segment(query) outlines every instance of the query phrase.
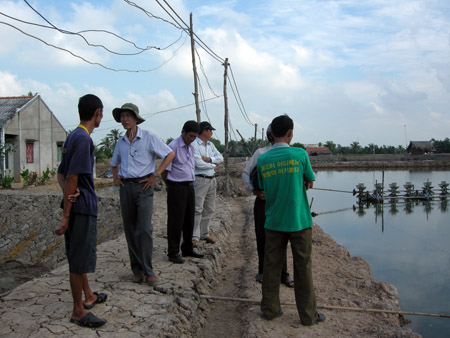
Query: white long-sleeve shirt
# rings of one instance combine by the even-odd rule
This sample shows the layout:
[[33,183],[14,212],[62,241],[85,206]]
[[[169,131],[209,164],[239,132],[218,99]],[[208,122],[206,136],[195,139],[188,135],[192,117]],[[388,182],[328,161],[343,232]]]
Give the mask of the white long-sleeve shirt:
[[[257,149],[249,160],[241,176],[245,186],[248,191],[252,191],[256,188],[252,186],[250,175],[252,171],[256,166],[257,164],[257,160],[260,155],[270,150],[272,146],[268,146],[261,148]],[[256,187],[257,190],[260,187]]]
[[[208,140],[206,144],[198,137],[192,144],[194,147],[195,174],[196,175],[214,176],[214,168],[217,166],[215,165],[223,162],[223,157],[216,148],[213,143]],[[202,160],[202,156],[211,158],[211,162],[206,162]]]

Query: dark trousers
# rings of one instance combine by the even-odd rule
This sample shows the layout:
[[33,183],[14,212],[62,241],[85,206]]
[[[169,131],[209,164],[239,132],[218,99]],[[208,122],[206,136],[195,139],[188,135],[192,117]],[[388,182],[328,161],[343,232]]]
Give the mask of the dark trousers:
[[261,311],[270,319],[278,316],[281,309],[279,293],[279,276],[281,272],[281,265],[286,253],[287,243],[290,242],[292,250],[294,267],[294,276],[295,284],[294,289],[297,308],[302,325],[310,325],[314,324],[317,318],[317,307],[312,275],[312,260],[311,256],[312,248],[312,227],[296,232],[279,232],[266,229],[266,240],[264,269],[262,289]]
[[[264,226],[266,217],[265,216],[265,207],[266,201],[256,197],[254,205],[254,212],[255,232],[257,245],[258,259],[258,273],[263,274],[264,261],[265,241],[265,231]],[[285,256],[283,263],[281,274],[281,280],[282,282],[290,275],[287,271],[287,260]]]
[[179,254],[180,248],[181,235],[183,232],[183,242],[181,246],[181,251],[185,253],[189,253],[193,251],[192,238],[194,226],[195,204],[195,194],[192,182],[176,182],[167,180],[168,184],[167,199],[167,212],[168,216],[167,227],[168,249],[168,256],[172,257]]
[[130,182],[126,182],[120,188],[120,202],[125,234],[127,242],[131,267],[134,275],[143,274],[149,277],[154,275],[152,263],[153,243],[153,239],[152,235],[153,231],[152,221],[153,205],[153,196],[154,192],[153,188],[143,191],[144,183]]

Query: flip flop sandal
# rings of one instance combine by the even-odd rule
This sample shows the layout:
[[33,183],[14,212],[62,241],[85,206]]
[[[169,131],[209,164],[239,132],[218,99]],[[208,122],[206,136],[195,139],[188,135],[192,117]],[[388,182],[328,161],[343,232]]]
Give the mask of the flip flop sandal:
[[286,277],[282,283],[286,285],[287,287],[292,288],[294,287],[294,280],[289,276],[287,277]]
[[78,325],[82,327],[95,328],[101,327],[102,325],[106,324],[107,320],[96,317],[93,313],[88,312],[84,317],[79,320],[77,320],[70,318],[70,322]]
[[100,293],[94,292],[94,296],[95,294],[97,297],[97,298],[92,304],[88,305],[87,305],[83,303],[83,307],[86,309],[92,309],[96,304],[100,304],[105,302],[107,299],[107,295],[104,293]]

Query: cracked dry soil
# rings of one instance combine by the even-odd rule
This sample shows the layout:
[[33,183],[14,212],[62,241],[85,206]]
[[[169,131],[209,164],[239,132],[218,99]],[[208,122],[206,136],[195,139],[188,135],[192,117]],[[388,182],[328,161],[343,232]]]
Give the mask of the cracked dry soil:
[[[370,265],[360,257],[351,257],[346,249],[338,244],[316,224],[313,229],[313,274],[319,311],[327,316],[326,322],[310,327],[303,327],[300,323],[296,307],[291,305],[282,305],[284,316],[271,321],[266,321],[260,318],[260,304],[217,300],[207,300],[207,314],[204,326],[194,335],[199,338],[220,337],[421,337],[407,328],[399,326],[402,318],[397,315],[320,309],[321,305],[398,310],[398,293],[393,285],[377,281],[370,276]],[[257,257],[253,218],[253,197],[242,197],[228,201],[232,208],[233,226],[228,239],[226,257],[221,273],[217,277],[216,284],[211,292],[211,296],[249,299],[261,301],[261,285],[254,280],[257,270]],[[280,296],[282,303],[295,304],[294,290],[280,284]],[[292,277],[292,256],[288,245],[288,271]]]

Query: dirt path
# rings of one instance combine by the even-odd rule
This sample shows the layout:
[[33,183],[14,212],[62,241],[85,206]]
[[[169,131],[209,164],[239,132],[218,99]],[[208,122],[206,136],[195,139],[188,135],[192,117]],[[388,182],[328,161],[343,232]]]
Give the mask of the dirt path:
[[[232,200],[231,203],[234,225],[233,229],[228,239],[228,250],[222,271],[217,284],[212,291],[214,296],[238,298],[247,298],[246,291],[252,286],[255,268],[254,264],[256,257],[256,243],[254,237],[253,219],[251,216],[253,212],[251,203],[247,202]],[[249,305],[236,302],[208,301],[208,313],[204,327],[197,333],[197,337],[201,338],[220,337],[241,337],[246,335],[248,324],[245,316],[248,311]]]
[[[318,226],[313,227],[313,273],[319,311],[327,316],[326,322],[306,328],[300,324],[296,306],[282,305],[284,315],[280,318],[270,321],[266,321],[260,318],[260,304],[213,300],[208,300],[205,309],[207,316],[203,327],[197,332],[196,337],[204,338],[215,337],[341,337],[420,337],[408,329],[399,327],[399,317],[394,315],[341,311],[320,310],[321,305],[349,306],[367,308],[398,309],[398,296],[394,287],[387,283],[382,283],[370,277],[370,266],[359,257],[351,257],[346,249],[339,245]],[[233,217],[233,227],[228,239],[226,257],[220,274],[217,278],[217,283],[210,291],[210,296],[240,298],[261,301],[261,285],[254,280],[257,270],[257,255],[253,219],[253,197],[230,200]],[[280,298],[282,303],[295,304],[294,290],[280,284]],[[288,262],[288,270],[292,277],[292,257],[289,245],[287,252]]]

